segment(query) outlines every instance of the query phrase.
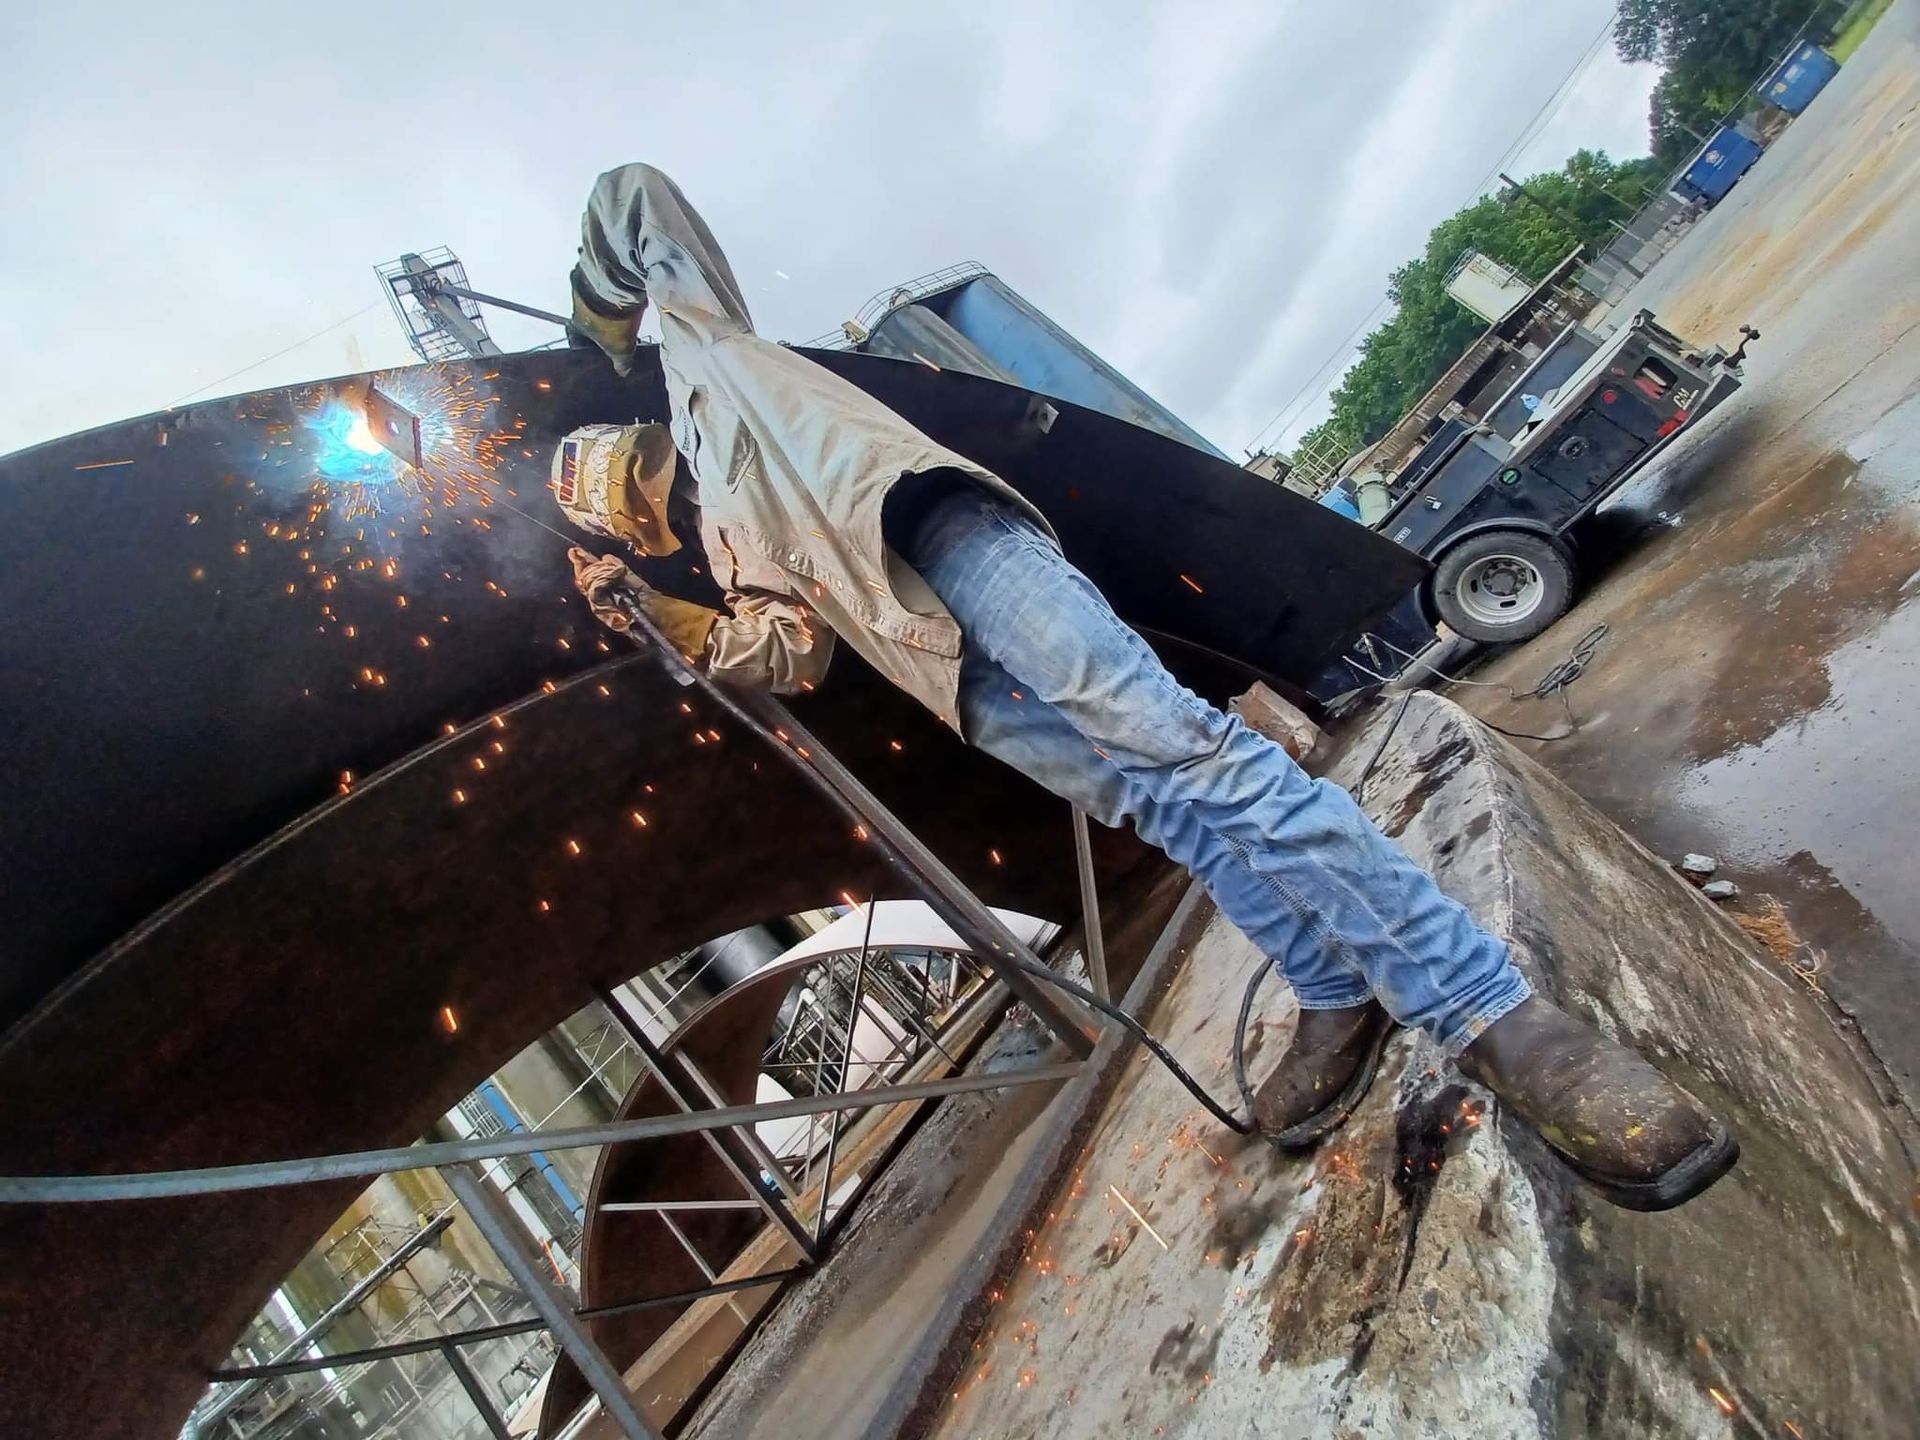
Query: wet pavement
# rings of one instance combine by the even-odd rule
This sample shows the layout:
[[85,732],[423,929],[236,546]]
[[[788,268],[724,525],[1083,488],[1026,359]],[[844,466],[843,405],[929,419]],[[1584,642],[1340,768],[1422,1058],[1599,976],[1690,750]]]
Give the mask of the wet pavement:
[[[1828,996],[1852,1022],[1910,1109],[1920,1100],[1920,864],[1913,838],[1920,803],[1920,295],[1920,2],[1901,0],[1841,75],[1736,188],[1627,299],[1695,342],[1732,344],[1743,320],[1759,327],[1742,389],[1664,462],[1618,495],[1581,538],[1582,567],[1598,579],[1576,607],[1543,637],[1485,662],[1471,678],[1528,688],[1597,623],[1611,627],[1596,658],[1570,694],[1580,729],[1568,740],[1521,745],[1658,853],[1711,852],[1744,893],[1734,908],[1756,915],[1777,898]],[[1539,732],[1559,724],[1558,706],[1459,687],[1454,696],[1497,724]]]

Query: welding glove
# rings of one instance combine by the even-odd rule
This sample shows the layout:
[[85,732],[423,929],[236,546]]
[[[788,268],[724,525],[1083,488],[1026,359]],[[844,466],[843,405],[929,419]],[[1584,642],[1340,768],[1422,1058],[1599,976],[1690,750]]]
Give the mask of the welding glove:
[[586,599],[595,617],[616,632],[625,634],[633,624],[628,614],[616,603],[610,592],[622,586],[631,592],[639,606],[681,654],[695,661],[703,656],[718,613],[710,609],[661,594],[636,575],[618,555],[596,556],[580,547],[570,547],[568,557],[573,566],[575,587]]
[[636,306],[623,311],[609,307],[592,297],[577,265],[569,277],[573,301],[572,320],[567,332],[569,345],[574,348],[596,348],[606,355],[618,375],[625,377],[631,373],[644,306]]

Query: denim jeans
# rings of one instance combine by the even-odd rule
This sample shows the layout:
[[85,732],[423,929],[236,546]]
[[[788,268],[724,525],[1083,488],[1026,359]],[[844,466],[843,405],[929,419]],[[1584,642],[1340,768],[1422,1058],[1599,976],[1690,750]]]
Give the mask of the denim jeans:
[[1221,909],[1275,964],[1305,1008],[1340,1008],[1374,995],[1401,1023],[1422,1028],[1453,1055],[1529,995],[1502,942],[1481,928],[1373,825],[1344,790],[1306,775],[1283,749],[1185,689],[1039,529],[1018,512],[969,487],[947,491],[916,510],[893,544],[947,605],[965,636],[958,712],[967,739],[1109,826],[1131,820],[1139,834],[1199,877]]

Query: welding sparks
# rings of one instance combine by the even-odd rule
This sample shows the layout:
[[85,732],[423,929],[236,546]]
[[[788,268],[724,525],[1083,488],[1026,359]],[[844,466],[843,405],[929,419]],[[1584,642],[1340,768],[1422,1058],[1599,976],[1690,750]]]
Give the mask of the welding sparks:
[[450,1034],[456,1033],[459,1028],[458,1019],[453,1009],[449,1006],[442,1006],[440,1016],[443,1027]]
[[1124,1195],[1115,1186],[1110,1184],[1109,1191],[1133,1216],[1151,1237],[1159,1244],[1163,1251],[1170,1251],[1170,1247],[1146,1219]]
[[1738,1407],[1732,1399],[1716,1387],[1709,1386],[1708,1392],[1715,1405],[1723,1415],[1731,1417],[1737,1412]]
[[134,459],[119,459],[115,460],[99,461],[80,464],[73,467],[77,471],[84,471],[129,465],[136,463]]
[[1179,577],[1187,586],[1197,593],[1204,593],[1202,586],[1191,577],[1183,573]]
[[567,850],[574,856],[580,856],[583,852],[580,843],[575,839],[570,838],[565,842]]
[[648,822],[644,815],[638,810],[629,811],[632,823],[638,828],[647,828]]

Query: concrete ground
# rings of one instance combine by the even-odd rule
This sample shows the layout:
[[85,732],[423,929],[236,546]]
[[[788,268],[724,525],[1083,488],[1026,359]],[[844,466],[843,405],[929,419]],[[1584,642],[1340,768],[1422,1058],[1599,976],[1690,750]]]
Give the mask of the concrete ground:
[[[1637,1049],[1725,1117],[1744,1147],[1739,1165],[1702,1198],[1662,1215],[1618,1210],[1575,1182],[1490,1094],[1468,1084],[1425,1036],[1401,1032],[1353,1119],[1317,1151],[1288,1158],[1217,1123],[1149,1057],[1138,1055],[1026,1235],[1023,1257],[994,1284],[964,1369],[944,1380],[942,1413],[929,1433],[942,1439],[1244,1436],[1664,1440],[1911,1436],[1920,1387],[1911,1361],[1920,1332],[1913,1166],[1868,1074],[1817,1001],[1662,862],[1443,698],[1419,694],[1342,738],[1329,778],[1363,792],[1368,812],[1482,922],[1507,939],[1535,987]],[[1237,929],[1216,917],[1150,1021],[1214,1094],[1230,1096],[1229,1043],[1244,982],[1261,958]],[[1260,1076],[1292,1039],[1292,996],[1271,983],[1249,1035],[1249,1070]]]
[[[1602,576],[1555,628],[1474,671],[1472,678],[1528,688],[1597,623],[1611,627],[1598,657],[1570,694],[1581,727],[1570,740],[1521,746],[1653,849],[1713,853],[1744,892],[1738,908],[1763,917],[1777,900],[1791,929],[1777,938],[1849,1017],[1909,1108],[1920,1093],[1920,895],[1910,826],[1920,811],[1920,752],[1909,724],[1920,693],[1920,169],[1920,2],[1899,0],[1839,76],[1733,191],[1637,288],[1621,309],[1650,308],[1671,328],[1700,343],[1733,344],[1742,321],[1759,327],[1743,389],[1666,461],[1614,499],[1583,544],[1583,563]],[[1559,706],[1460,687],[1453,696],[1501,726],[1539,733],[1561,728]]]

